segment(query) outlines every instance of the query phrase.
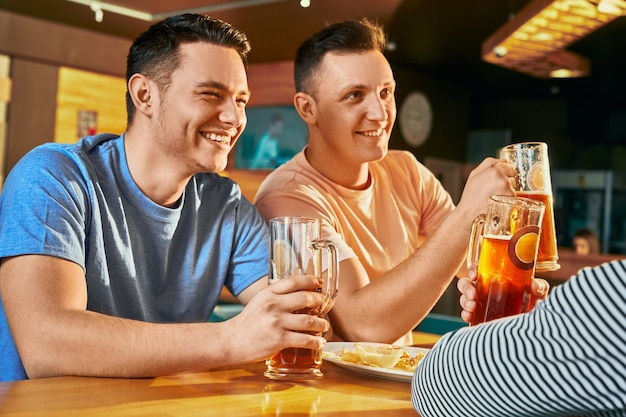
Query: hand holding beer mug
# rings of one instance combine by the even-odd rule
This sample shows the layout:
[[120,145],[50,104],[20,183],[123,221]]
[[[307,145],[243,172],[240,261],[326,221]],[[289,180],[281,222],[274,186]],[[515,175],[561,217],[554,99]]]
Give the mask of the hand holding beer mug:
[[[338,266],[336,250],[332,242],[320,239],[321,231],[321,224],[319,219],[302,217],[279,217],[270,220],[270,245],[269,278],[270,284],[281,279],[288,279],[295,276],[310,275],[321,278],[323,270],[322,263],[322,250],[326,249],[328,253],[328,270],[321,290],[324,300],[321,307],[313,311],[299,311],[295,313],[308,314],[314,314],[323,318],[333,307],[338,291]],[[322,359],[322,351],[302,348],[288,348],[279,352],[266,361],[267,369],[264,376],[273,379],[309,379],[322,377],[321,367]]]
[[531,295],[530,287],[533,279],[539,242],[539,236],[545,208],[543,203],[525,198],[495,195],[490,197],[487,212],[477,217],[473,223],[468,254],[468,267],[478,262],[476,287],[477,293],[477,305],[471,325],[475,325],[487,321],[528,311]]
[[540,142],[527,142],[508,145],[501,150],[501,158],[514,165],[516,172],[516,192],[517,196],[528,198],[542,202],[545,206],[545,211],[540,239],[536,265],[536,271],[553,271],[559,269],[556,235],[554,218],[553,199],[547,144]]

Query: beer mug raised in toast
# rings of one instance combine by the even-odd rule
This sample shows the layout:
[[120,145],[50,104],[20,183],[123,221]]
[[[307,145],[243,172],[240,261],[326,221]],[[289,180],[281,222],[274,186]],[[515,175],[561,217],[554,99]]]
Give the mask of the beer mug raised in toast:
[[530,287],[533,280],[541,227],[545,207],[543,203],[525,198],[495,195],[490,197],[487,212],[477,217],[473,223],[468,254],[468,267],[478,263],[477,274],[477,306],[471,326],[502,317],[518,314],[528,310],[531,296]]
[[516,195],[540,201],[545,205],[545,210],[539,244],[536,266],[536,271],[552,271],[560,269],[558,262],[558,255],[553,204],[553,197],[547,144],[542,142],[524,142],[505,146],[501,151],[501,158],[505,159],[515,167],[516,173]]

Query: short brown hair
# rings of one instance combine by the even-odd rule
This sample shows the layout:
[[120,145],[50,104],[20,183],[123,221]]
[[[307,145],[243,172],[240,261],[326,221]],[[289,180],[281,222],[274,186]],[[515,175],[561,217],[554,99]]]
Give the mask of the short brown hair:
[[[249,42],[245,34],[224,21],[199,14],[184,14],[170,17],[151,26],[134,41],[130,49],[127,59],[126,79],[127,83],[134,74],[141,73],[154,80],[161,89],[166,90],[171,80],[171,74],[180,66],[180,57],[179,48],[182,43],[206,42],[235,49],[238,53],[245,65],[250,47]],[[128,90],[126,94],[127,120],[129,126],[132,122],[135,111],[135,107]]]
[[316,83],[316,74],[325,55],[330,52],[339,53],[360,53],[374,50],[383,53],[387,45],[387,36],[382,26],[366,18],[359,20],[350,20],[333,24],[314,34],[303,42],[298,49],[295,56],[294,73],[296,91],[313,95]]

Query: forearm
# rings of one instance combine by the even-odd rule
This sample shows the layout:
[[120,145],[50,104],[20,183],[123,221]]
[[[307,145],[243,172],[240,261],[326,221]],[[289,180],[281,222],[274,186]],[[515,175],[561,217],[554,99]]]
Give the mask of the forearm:
[[398,339],[417,326],[430,311],[445,291],[465,260],[471,222],[462,211],[455,210],[446,219],[435,233],[417,250],[406,260],[377,279],[362,286],[349,294],[339,293],[345,301],[339,301],[333,314],[333,329],[345,340],[364,340],[386,342],[392,342]]
[[[321,295],[316,290],[320,283],[307,275],[263,287],[256,295],[248,294],[243,298],[247,305],[242,312],[230,320],[220,323],[156,324],[119,318],[84,310],[80,301],[65,301],[76,298],[74,292],[69,290],[63,295],[37,298],[37,292],[31,292],[38,301],[27,303],[17,288],[6,283],[18,281],[0,279],[4,284],[3,300],[15,342],[27,373],[30,378],[63,375],[103,376],[112,377],[143,377],[209,369],[217,367],[257,362],[265,359],[288,346],[320,350],[325,340],[319,334],[328,330],[327,320],[306,314],[292,314],[293,311],[318,308],[322,301]],[[251,287],[263,285],[260,281]],[[57,302],[44,301],[53,299]]]
[[24,336],[18,340],[18,347],[26,370],[30,378],[69,375],[108,377],[145,377],[171,374],[186,371],[203,370],[232,364],[241,360],[241,349],[236,349],[231,345],[236,338],[229,334],[227,323],[156,324],[117,318],[87,311],[68,311],[40,321],[39,329],[31,329],[30,334],[35,336]]
[[231,326],[207,323],[189,324],[157,324],[114,317],[87,310],[87,293],[82,269],[74,263],[57,258],[42,256],[22,256],[3,260],[0,264],[0,290],[8,324],[25,369],[30,377],[38,377],[60,375],[119,376],[153,376],[193,369],[206,369],[228,363],[237,357],[223,355],[236,338],[230,336]]

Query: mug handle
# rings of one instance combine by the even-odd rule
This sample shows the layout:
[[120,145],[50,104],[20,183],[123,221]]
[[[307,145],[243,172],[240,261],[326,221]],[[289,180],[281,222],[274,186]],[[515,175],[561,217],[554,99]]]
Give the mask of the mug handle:
[[480,250],[482,242],[482,237],[484,226],[486,219],[486,214],[480,214],[473,221],[468,250],[467,261],[467,267],[470,268],[478,262],[480,254]]
[[338,257],[336,248],[332,242],[328,240],[323,240],[319,239],[312,242],[311,245],[314,250],[319,250],[326,249],[328,252],[328,267],[326,281],[322,290],[324,293],[324,301],[317,313],[320,317],[324,317],[333,308],[338,292]]

